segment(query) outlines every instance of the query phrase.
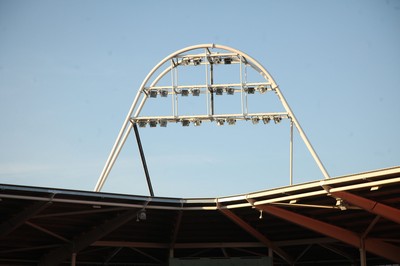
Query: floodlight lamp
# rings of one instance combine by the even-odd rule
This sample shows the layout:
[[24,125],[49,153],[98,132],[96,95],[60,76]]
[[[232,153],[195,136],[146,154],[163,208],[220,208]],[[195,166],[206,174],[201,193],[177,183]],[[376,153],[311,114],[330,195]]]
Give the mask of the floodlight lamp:
[[236,121],[236,119],[232,118],[231,118],[227,119],[228,126],[229,125],[235,125]]
[[149,120],[149,123],[150,127],[154,128],[155,127],[157,126],[157,121],[155,120]]
[[260,119],[258,117],[255,117],[251,118],[253,124],[258,124]]
[[160,92],[161,97],[167,97],[168,95],[168,90],[166,89],[161,89]]
[[189,90],[187,89],[182,89],[181,91],[181,95],[184,96],[188,96],[189,94]]
[[254,94],[255,90],[255,88],[253,87],[248,87],[244,90],[249,94]]
[[225,120],[223,119],[217,119],[217,125],[220,126],[224,125]]
[[266,93],[267,90],[265,86],[260,85],[260,86],[257,87],[257,90],[262,94]]
[[220,64],[221,62],[221,58],[219,57],[215,57],[214,56],[213,61],[215,64]]
[[216,95],[223,95],[223,88],[222,87],[218,87],[215,89]]
[[270,122],[271,118],[269,117],[263,117],[262,119],[264,124],[268,124]]
[[140,128],[145,128],[147,123],[146,121],[139,121],[138,124]]
[[281,122],[282,118],[278,116],[276,116],[272,119],[274,119],[275,124],[277,124]]
[[199,96],[200,94],[200,89],[196,88],[195,88],[191,90],[192,95],[195,96]]
[[190,64],[190,60],[191,62],[190,58],[184,58],[181,60],[181,64],[183,65],[187,65]]
[[195,65],[199,65],[202,61],[202,59],[200,58],[193,58],[193,64]]
[[181,120],[181,122],[182,126],[186,127],[190,125],[190,121],[185,119]]
[[224,64],[231,64],[232,60],[233,59],[229,57],[225,57],[227,58],[224,58]]
[[227,95],[234,95],[235,89],[231,87],[227,87],[226,89]]
[[194,127],[195,126],[200,126],[202,122],[201,120],[197,119],[195,120],[193,120]]
[[162,120],[158,120],[160,121],[158,122],[161,128],[162,127],[167,127],[167,120],[163,119]]
[[152,88],[149,92],[150,97],[152,98],[156,98],[158,93],[158,91],[153,89]]

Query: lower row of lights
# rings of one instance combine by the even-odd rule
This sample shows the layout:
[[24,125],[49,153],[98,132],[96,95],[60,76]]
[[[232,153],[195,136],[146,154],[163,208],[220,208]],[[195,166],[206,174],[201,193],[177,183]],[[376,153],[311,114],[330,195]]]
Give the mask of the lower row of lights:
[[[161,119],[159,120],[140,120],[136,123],[142,128],[146,127],[147,123],[151,127],[156,127],[158,123],[161,127],[167,127],[168,120]],[[251,120],[253,124],[258,124],[260,120],[261,121],[265,124],[267,124],[272,120],[270,119],[274,120],[275,124],[281,123],[282,117],[278,116],[275,116],[271,117],[267,116],[265,117],[252,117]],[[182,119],[176,122],[181,122],[182,126],[189,126],[191,122],[192,122],[194,126],[199,126],[202,124],[202,120],[198,119]],[[236,119],[234,118],[228,118],[224,119],[217,119],[215,120],[217,125],[221,126],[225,124],[225,122],[229,125],[235,125],[236,123]]]

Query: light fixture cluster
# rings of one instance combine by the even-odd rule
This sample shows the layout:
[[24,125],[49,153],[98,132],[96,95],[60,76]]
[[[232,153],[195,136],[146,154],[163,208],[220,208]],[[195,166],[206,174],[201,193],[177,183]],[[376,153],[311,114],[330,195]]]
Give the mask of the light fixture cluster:
[[218,86],[220,87],[215,87],[211,89],[209,89],[217,95],[223,95],[224,91],[227,95],[234,95],[235,91],[235,88],[231,87],[230,87]]
[[265,124],[268,124],[272,119],[276,125],[277,124],[281,122],[282,118],[281,116],[263,116],[257,117],[259,116],[255,116],[251,118],[251,120],[253,124],[258,124],[260,120],[261,121]]
[[145,128],[148,123],[149,125],[149,126],[153,128],[157,126],[158,124],[161,127],[166,127],[168,122],[168,121],[164,119],[154,120],[156,119],[152,119],[148,120],[140,120],[136,123],[142,128]]
[[245,87],[244,90],[247,94],[254,94],[256,90],[257,91],[262,94],[266,93],[268,90],[272,90],[272,89],[271,85],[265,85],[267,86],[261,85],[260,85],[256,87],[251,86]]
[[148,90],[148,96],[151,98],[156,98],[158,94],[159,95],[162,97],[167,97],[169,93],[168,89],[152,89]]
[[181,94],[181,96],[185,96],[183,97],[190,95],[188,94],[192,94],[194,96],[199,96],[201,91],[200,90],[199,88],[192,88],[190,89],[183,89],[175,90],[176,95],[177,94]]
[[[206,57],[209,64],[232,64],[232,62],[239,61],[239,57],[238,59],[237,56],[227,56],[211,55],[206,56]],[[205,57],[197,56],[186,56],[181,59],[178,63],[179,65],[183,65],[185,66],[190,65],[194,65],[195,66],[200,65]]]
[[226,117],[214,118],[206,117],[208,118],[203,117],[195,118],[171,118],[149,119],[131,119],[132,123],[136,123],[140,128],[145,128],[148,124],[151,129],[158,126],[163,127],[167,127],[168,122],[177,123],[181,123],[182,126],[186,127],[190,126],[191,122],[194,126],[200,126],[203,121],[212,121],[216,122],[217,126],[222,126],[226,124],[229,125],[235,125],[237,120],[237,119],[242,120],[250,120],[254,124],[258,124],[261,120],[264,124],[268,124],[272,119],[276,125],[286,116],[278,115],[254,115],[247,117]]
[[201,64],[202,60],[202,57],[185,57],[181,59],[180,64],[183,65],[197,65]]

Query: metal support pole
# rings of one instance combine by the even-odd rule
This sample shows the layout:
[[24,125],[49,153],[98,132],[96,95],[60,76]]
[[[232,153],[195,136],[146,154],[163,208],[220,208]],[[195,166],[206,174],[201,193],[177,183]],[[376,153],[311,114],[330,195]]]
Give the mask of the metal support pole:
[[271,262],[271,266],[273,266],[274,265],[273,260],[274,262],[273,255],[273,250],[270,248],[268,248],[268,256]]
[[144,170],[146,177],[147,182],[150,194],[153,198],[154,194],[154,193],[151,182],[145,157],[141,142],[138,130],[136,123],[133,123],[133,126],[137,142],[141,158]]
[[[210,94],[211,98],[211,115],[214,115],[214,94],[213,89],[211,86],[210,90],[211,96]],[[213,84],[213,65],[214,64],[210,63],[210,85],[212,86]]]
[[367,266],[366,259],[366,254],[364,240],[365,239],[361,238],[360,249],[359,247],[360,255],[360,266]]
[[71,266],[75,266],[76,264],[76,253],[72,253],[71,260]]
[[293,185],[293,122],[291,118],[290,121],[290,185]]
[[241,100],[241,104],[242,114],[244,115],[246,114],[247,116],[247,112],[245,108],[244,99],[244,89],[243,82],[244,84],[243,77],[243,63],[242,56],[239,58],[241,59],[240,62],[240,84]]
[[330,177],[322,162],[311,144],[296,118],[279,88],[280,87],[277,87],[274,89],[282,104],[290,116],[300,135],[300,136],[311,154],[322,173],[326,179],[330,178]]

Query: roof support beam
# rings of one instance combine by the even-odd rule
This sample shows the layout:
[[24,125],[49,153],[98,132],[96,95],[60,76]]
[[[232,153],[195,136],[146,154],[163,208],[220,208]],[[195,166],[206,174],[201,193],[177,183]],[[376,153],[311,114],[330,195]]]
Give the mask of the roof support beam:
[[[233,248],[233,249],[246,253],[257,256],[265,256],[265,253],[256,252],[254,251],[242,248]],[[273,252],[271,250],[271,254],[268,254],[271,259],[273,259],[272,256],[273,256]],[[268,250],[270,250],[269,248]]]
[[[216,248],[247,248],[262,247],[266,245],[259,242],[205,242],[199,243],[175,243],[175,249],[193,249]],[[96,241],[90,246],[107,247],[118,247],[141,248],[147,248],[164,249],[168,249],[171,245],[168,243],[142,242],[117,241]]]
[[28,221],[27,221],[24,223],[38,230],[43,232],[56,238],[68,243],[69,242],[70,242],[69,240],[53,232],[42,227]]
[[400,247],[395,246],[378,239],[368,238],[363,241],[360,236],[353,232],[328,223],[311,218],[303,215],[274,206],[264,205],[259,205],[256,207],[277,217],[299,225],[308,229],[322,234],[339,240],[343,242],[358,248],[362,248],[362,242],[364,242],[365,250],[372,253],[395,262],[400,262]]
[[137,210],[131,210],[125,212],[118,216],[102,224],[90,231],[86,233],[82,233],[72,244],[67,244],[50,252],[43,257],[42,258],[39,264],[44,266],[51,265],[57,265],[61,264],[64,260],[70,257],[72,253],[77,253],[81,250],[89,246],[96,241],[100,239],[121,226],[137,216]]
[[375,217],[372,222],[371,222],[367,228],[363,233],[361,237],[363,238],[361,239],[365,239],[369,233],[378,221],[380,218],[379,214],[378,216],[375,216]]
[[349,254],[337,248],[332,245],[326,244],[319,244],[320,246],[337,254],[347,259],[354,265],[356,265],[356,259]]
[[[250,248],[265,247],[265,244],[258,242],[205,242],[197,243],[199,242],[190,243],[186,242],[184,243],[175,243],[174,247],[175,249],[202,248]],[[170,243],[143,242],[121,241],[97,241],[90,245],[92,246],[105,247],[118,247],[141,248],[148,248],[165,249],[170,248]],[[321,238],[316,238],[296,240],[275,241],[274,244],[279,247],[292,246],[304,245],[315,244],[322,244],[339,243],[338,240],[326,237]],[[392,239],[386,241],[393,241]]]
[[104,265],[108,265],[111,260],[121,251],[122,247],[117,247],[119,248],[114,249],[107,257],[104,262]]
[[161,265],[162,261],[161,261],[155,257],[143,251],[140,251],[142,250],[135,248],[131,247],[129,248],[136,252],[148,258],[149,258],[157,263],[160,263]]
[[310,245],[306,246],[306,248],[296,257],[294,265],[295,265],[295,263],[301,259],[301,256],[302,258],[312,246],[314,244],[308,244]]
[[362,197],[356,195],[345,191],[338,191],[336,192],[329,192],[335,197],[340,198],[346,201],[351,204],[359,207],[367,211],[383,217],[387,219],[395,222],[400,224],[400,210],[384,204]]
[[128,208],[124,207],[109,207],[111,208],[97,209],[82,211],[74,211],[68,212],[54,213],[35,215],[34,219],[35,218],[45,218],[52,217],[69,216],[87,214],[101,213],[108,212],[115,212],[119,211],[128,210]]
[[36,202],[25,209],[21,211],[16,215],[8,220],[7,220],[0,224],[0,237],[3,237],[7,235],[12,232],[27,221],[33,216],[40,212],[44,209],[51,205],[51,202]]
[[277,246],[270,240],[267,237],[251,226],[231,211],[225,208],[219,208],[219,209],[223,214],[234,222],[244,230],[257,239],[267,247],[273,249],[275,253],[291,265],[293,262],[293,260],[287,253]]
[[4,250],[0,250],[0,254],[15,253],[28,251],[37,250],[53,248],[56,248],[62,246],[59,244],[52,244],[50,245],[37,246],[31,247],[27,247],[11,249]]

